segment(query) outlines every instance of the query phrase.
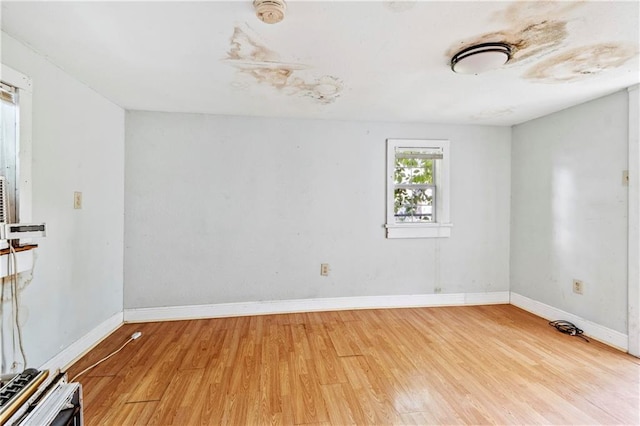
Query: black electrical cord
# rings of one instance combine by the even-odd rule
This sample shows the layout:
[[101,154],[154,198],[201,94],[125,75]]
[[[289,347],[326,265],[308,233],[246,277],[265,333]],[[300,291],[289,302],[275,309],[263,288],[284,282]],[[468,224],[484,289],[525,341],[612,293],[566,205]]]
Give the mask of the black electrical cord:
[[550,321],[548,325],[555,327],[559,331],[566,334],[579,337],[583,339],[589,343],[589,339],[583,335],[583,330],[580,329],[573,324],[567,321],[562,320]]

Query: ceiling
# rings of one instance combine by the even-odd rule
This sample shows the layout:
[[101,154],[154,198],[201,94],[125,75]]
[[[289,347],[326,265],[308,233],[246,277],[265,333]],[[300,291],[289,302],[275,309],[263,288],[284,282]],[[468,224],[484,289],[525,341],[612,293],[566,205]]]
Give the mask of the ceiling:
[[[2,30],[49,58],[54,63],[125,109],[263,116],[352,120],[513,125],[640,83],[639,50],[639,2],[593,1],[565,2],[536,2],[330,1],[288,1],[285,19],[277,24],[266,24],[257,19],[251,0],[242,1],[150,2],[2,2]],[[450,57],[460,49],[477,42],[506,42],[513,46],[513,57],[504,67],[478,75],[455,74],[449,67]]]

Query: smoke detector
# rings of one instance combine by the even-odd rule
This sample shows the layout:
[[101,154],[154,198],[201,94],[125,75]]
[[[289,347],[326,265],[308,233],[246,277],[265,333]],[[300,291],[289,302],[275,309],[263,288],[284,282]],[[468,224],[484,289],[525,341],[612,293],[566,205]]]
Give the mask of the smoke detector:
[[253,2],[257,17],[264,22],[270,24],[274,24],[279,22],[283,20],[285,13],[286,7],[286,3],[282,0],[255,0]]
[[454,55],[451,60],[451,68],[455,73],[473,74],[477,74],[497,68],[507,63],[511,58],[511,46],[504,43],[482,43],[465,48]]

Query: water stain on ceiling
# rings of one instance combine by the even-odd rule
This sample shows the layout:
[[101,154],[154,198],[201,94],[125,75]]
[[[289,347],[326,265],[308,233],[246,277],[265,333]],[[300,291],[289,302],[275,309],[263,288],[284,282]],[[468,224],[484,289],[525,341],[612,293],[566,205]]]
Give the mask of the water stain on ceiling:
[[483,43],[496,42],[510,44],[512,54],[509,64],[513,64],[537,55],[541,55],[557,49],[567,37],[566,22],[558,20],[549,20],[545,19],[537,22],[531,22],[523,23],[516,27],[508,28],[503,30],[486,33],[469,40],[458,43],[447,52],[447,57],[450,58],[458,52],[466,48]]
[[495,117],[499,117],[511,115],[515,112],[513,107],[509,107],[507,108],[503,108],[491,110],[486,110],[473,115],[469,117],[474,120],[478,120]]
[[511,4],[501,11],[497,12],[493,15],[493,20],[497,22],[505,22],[509,23],[516,22],[525,22],[531,20],[539,20],[542,18],[548,18],[552,16],[559,17],[565,16],[571,11],[584,5],[584,0],[576,1],[563,1],[561,2],[557,1],[537,1],[533,2],[527,1],[518,1]]
[[575,81],[622,65],[638,53],[637,47],[613,42],[597,44],[564,50],[569,33],[567,29],[568,17],[570,12],[586,4],[584,1],[566,2],[546,1],[536,2],[515,2],[493,16],[494,21],[510,23],[509,27],[502,30],[485,33],[471,39],[456,43],[446,54],[450,58],[461,50],[478,44],[492,42],[506,43],[511,46],[512,55],[506,66],[517,66],[534,63],[524,74],[524,78],[537,82],[551,83]]
[[[240,27],[236,26],[230,40],[230,47],[226,61],[238,69],[238,73],[246,78],[261,85],[267,85],[285,94],[311,98],[321,104],[329,104],[335,101],[340,95],[343,89],[343,85],[340,79],[334,76],[326,75],[317,78],[305,79],[300,73],[310,67],[302,64],[282,62],[278,53],[268,48],[258,41],[256,37],[249,35],[247,31]],[[235,83],[235,87],[244,87],[242,83]]]
[[517,2],[508,6],[503,10],[494,14],[492,20],[501,23],[507,22],[509,26],[501,30],[485,33],[467,40],[461,41],[453,45],[447,53],[448,59],[461,50],[478,44],[492,42],[506,43],[511,46],[512,52],[508,65],[515,64],[530,58],[543,56],[559,49],[568,36],[566,14],[571,10],[582,5],[582,2],[536,1],[538,2]]
[[558,83],[575,81],[588,76],[594,75],[609,69],[617,68],[638,54],[636,46],[612,43],[603,43],[571,49],[545,59],[532,67],[524,74],[525,78],[544,83]]

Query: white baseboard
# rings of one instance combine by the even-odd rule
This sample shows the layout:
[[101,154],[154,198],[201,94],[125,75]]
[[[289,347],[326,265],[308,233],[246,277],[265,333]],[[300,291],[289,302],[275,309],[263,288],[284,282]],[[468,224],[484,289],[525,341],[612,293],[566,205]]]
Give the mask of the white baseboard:
[[549,320],[565,320],[574,324],[579,328],[583,330],[585,335],[626,352],[628,349],[628,336],[622,333],[590,321],[575,315],[521,295],[517,293],[511,292],[510,303],[536,315]]
[[225,317],[274,314],[285,313],[326,311],[357,309],[365,309],[452,306],[498,304],[509,304],[509,291],[502,292],[442,294],[403,295],[349,297],[266,301],[215,304],[124,309],[124,321],[128,323]]
[[40,367],[40,370],[49,370],[52,375],[57,371],[64,372],[76,361],[117,329],[123,324],[123,312],[118,312],[90,331],[85,335],[59,353]]

